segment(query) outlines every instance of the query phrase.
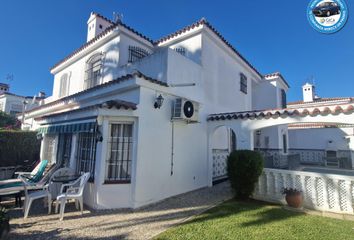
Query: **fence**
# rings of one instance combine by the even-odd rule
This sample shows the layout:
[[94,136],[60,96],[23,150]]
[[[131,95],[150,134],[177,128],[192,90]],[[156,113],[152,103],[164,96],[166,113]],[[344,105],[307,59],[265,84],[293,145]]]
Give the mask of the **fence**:
[[331,160],[337,163],[338,168],[348,169],[352,169],[351,151],[347,150],[340,150],[336,151],[336,157],[332,157],[330,158],[326,157],[326,150],[312,149],[289,149],[288,154],[284,155],[283,151],[279,149],[259,149],[265,160],[265,167],[268,168],[295,169],[301,165],[308,165],[327,166],[330,159]]
[[224,149],[214,149],[212,150],[213,156],[213,181],[218,181],[216,180],[222,179],[227,177],[227,158],[229,154],[229,151]]
[[331,212],[353,214],[353,209],[354,177],[348,176],[307,172],[265,168],[258,181],[258,183],[253,197],[259,200],[284,203],[284,197],[281,193],[283,188],[295,188],[303,192],[304,200],[304,207],[311,209],[326,211]]
[[0,167],[0,180],[8,179],[12,177],[14,173],[15,169],[15,167]]

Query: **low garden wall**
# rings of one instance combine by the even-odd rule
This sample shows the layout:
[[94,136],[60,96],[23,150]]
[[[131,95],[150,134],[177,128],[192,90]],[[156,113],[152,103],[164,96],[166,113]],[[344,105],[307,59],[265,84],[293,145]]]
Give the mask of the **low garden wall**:
[[262,174],[259,178],[257,186],[253,196],[256,199],[265,201],[281,203],[285,204],[284,195],[281,194],[283,188],[295,188],[303,192],[304,200],[304,207],[310,209],[339,213],[354,214],[353,210],[354,200],[354,177],[341,175],[297,171],[274,169],[265,168]]

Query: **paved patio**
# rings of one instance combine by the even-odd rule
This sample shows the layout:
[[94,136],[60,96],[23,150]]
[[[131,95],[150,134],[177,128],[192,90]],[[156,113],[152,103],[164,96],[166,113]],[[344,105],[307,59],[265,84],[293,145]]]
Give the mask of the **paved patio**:
[[194,215],[198,214],[215,205],[232,197],[229,182],[224,182],[216,185],[212,188],[205,188],[167,199],[159,203],[137,210],[117,210],[93,211],[85,210],[83,215],[76,211],[73,203],[68,205],[65,215],[64,221],[60,222],[57,214],[47,215],[47,208],[43,208],[43,201],[40,200],[34,203],[28,219],[24,220],[21,208],[14,208],[9,211],[11,228],[10,239],[72,239],[149,239],[170,227],[184,221]]

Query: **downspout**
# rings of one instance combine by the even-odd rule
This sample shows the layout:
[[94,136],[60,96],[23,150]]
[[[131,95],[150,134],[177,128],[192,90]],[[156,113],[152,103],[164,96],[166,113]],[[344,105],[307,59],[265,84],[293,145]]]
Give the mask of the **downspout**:
[[171,139],[172,137],[171,142],[171,170],[170,174],[171,176],[173,175],[174,159],[174,121],[171,121],[172,125],[172,132]]

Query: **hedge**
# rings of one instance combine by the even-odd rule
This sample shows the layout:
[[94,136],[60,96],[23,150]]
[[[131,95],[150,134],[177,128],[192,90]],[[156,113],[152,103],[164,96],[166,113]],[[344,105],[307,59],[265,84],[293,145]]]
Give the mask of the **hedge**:
[[258,152],[249,150],[236,150],[231,153],[228,157],[227,162],[227,169],[228,175],[230,182],[235,194],[235,198],[240,199],[245,199],[249,198],[252,194],[254,190],[259,177],[263,170],[263,159],[262,155]]
[[22,131],[4,130],[0,130],[0,167],[16,166],[21,165],[25,165],[24,162],[25,160],[29,160],[29,164],[39,159],[40,151],[40,144],[41,144],[40,140],[37,140],[37,133],[32,131]]

